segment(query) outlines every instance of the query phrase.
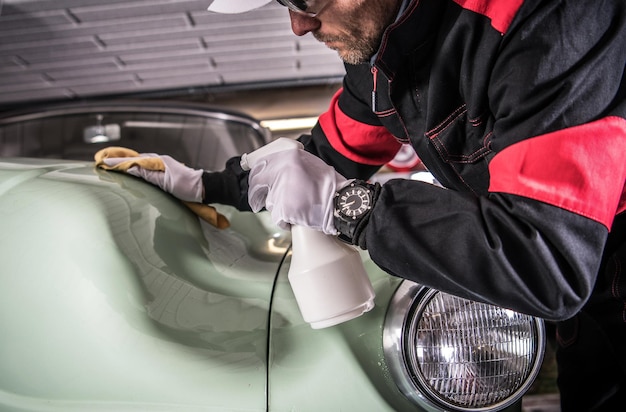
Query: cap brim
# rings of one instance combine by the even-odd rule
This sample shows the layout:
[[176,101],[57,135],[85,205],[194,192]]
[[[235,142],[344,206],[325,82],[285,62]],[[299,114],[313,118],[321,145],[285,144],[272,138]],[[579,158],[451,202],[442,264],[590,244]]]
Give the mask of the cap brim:
[[273,0],[214,0],[208,8],[209,11],[217,13],[229,14],[233,14],[246,12],[263,6],[272,1]]

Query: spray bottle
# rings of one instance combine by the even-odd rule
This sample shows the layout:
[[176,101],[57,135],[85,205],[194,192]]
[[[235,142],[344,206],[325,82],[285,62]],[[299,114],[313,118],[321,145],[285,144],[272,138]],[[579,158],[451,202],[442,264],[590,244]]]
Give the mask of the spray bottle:
[[[314,329],[326,328],[356,318],[374,307],[374,291],[364,267],[359,253],[355,248],[344,243],[334,237],[306,227],[295,225],[291,227],[292,237],[292,259],[288,278],[304,320]],[[303,150],[302,144],[296,140],[285,138],[279,138],[273,142],[251,153],[242,155],[241,165],[244,170],[250,170],[259,159],[269,154],[286,150]]]

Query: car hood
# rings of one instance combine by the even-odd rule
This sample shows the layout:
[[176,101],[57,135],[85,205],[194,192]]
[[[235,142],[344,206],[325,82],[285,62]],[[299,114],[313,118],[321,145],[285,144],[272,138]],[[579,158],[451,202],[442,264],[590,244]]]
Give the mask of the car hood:
[[158,405],[170,411],[221,410],[266,410],[268,316],[274,280],[289,243],[285,233],[277,232],[259,216],[220,208],[233,224],[229,229],[219,230],[202,223],[176,199],[134,177],[95,169],[92,163],[26,159],[0,159],[0,284],[0,329],[3,335],[0,351],[0,410],[140,410]]

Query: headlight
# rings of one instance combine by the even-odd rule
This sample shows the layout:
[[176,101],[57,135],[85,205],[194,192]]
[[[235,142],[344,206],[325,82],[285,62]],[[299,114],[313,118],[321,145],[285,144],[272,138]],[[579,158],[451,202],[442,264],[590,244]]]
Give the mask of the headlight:
[[394,296],[385,321],[384,334],[384,347],[385,357],[396,384],[409,399],[429,410],[442,411],[494,411],[502,409],[517,401],[527,391],[539,372],[545,347],[544,325],[542,320],[506,309],[471,301],[433,290],[405,280]]

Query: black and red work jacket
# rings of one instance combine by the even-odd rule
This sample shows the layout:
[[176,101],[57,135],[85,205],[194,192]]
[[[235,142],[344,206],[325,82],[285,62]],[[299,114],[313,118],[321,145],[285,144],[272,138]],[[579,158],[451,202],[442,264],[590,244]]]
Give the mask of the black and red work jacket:
[[343,86],[310,135],[300,137],[307,149],[327,161],[347,177],[367,178],[395,155],[402,143],[410,143],[428,169],[446,189],[413,180],[391,180],[384,184],[363,236],[373,261],[391,274],[453,294],[553,320],[569,319],[584,307],[614,315],[602,322],[619,322],[623,334],[626,317],[626,2],[617,0],[571,1],[543,0],[412,0],[397,21],[387,29],[373,64],[347,65]]

